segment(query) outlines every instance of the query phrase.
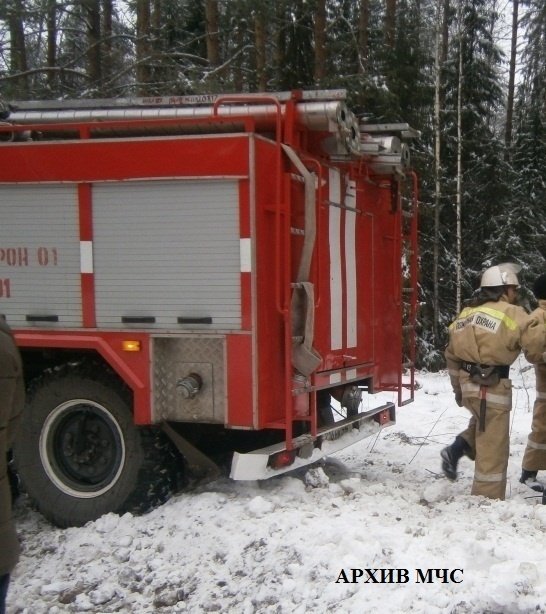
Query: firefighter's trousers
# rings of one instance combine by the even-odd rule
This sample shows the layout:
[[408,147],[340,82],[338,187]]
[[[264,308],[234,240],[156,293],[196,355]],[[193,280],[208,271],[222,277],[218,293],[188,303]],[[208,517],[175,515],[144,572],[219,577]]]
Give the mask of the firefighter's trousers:
[[475,459],[475,471],[471,494],[484,496],[493,499],[504,500],[505,496],[509,453],[509,421],[512,399],[510,379],[501,379],[497,385],[488,387],[486,391],[486,404],[485,427],[483,433],[479,428],[480,406],[480,387],[472,382],[466,372],[461,372],[460,379],[463,397],[463,404],[472,413],[467,430],[459,434],[464,438],[471,448],[468,456]]
[[529,471],[536,471],[546,469],[546,364],[535,364],[536,384],[536,399],[533,408],[533,415],[531,429],[528,440],[522,463],[522,468]]

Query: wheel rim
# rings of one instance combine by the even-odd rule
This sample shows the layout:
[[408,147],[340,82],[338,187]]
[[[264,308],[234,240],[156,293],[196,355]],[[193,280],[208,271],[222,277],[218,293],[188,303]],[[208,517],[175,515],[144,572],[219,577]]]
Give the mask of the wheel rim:
[[112,414],[103,406],[93,401],[85,399],[73,399],[58,406],[50,413],[45,422],[41,433],[39,446],[41,461],[50,480],[64,493],[79,498],[92,498],[100,496],[112,488],[120,477],[125,461],[125,444],[119,424]]

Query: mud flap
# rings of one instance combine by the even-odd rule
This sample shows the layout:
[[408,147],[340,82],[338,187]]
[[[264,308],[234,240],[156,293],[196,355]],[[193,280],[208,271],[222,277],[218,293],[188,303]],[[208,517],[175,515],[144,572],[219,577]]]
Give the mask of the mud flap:
[[187,441],[183,436],[178,433],[168,423],[162,423],[162,429],[185,459],[192,479],[200,483],[212,481],[220,476],[221,472],[218,466],[208,457]]

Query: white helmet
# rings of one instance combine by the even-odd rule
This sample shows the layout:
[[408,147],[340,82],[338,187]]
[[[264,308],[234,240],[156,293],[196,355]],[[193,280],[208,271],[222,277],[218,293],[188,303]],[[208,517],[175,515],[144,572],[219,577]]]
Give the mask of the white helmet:
[[521,266],[513,263],[503,263],[486,269],[481,278],[480,287],[489,287],[512,286],[520,287],[519,281],[517,275],[521,271]]

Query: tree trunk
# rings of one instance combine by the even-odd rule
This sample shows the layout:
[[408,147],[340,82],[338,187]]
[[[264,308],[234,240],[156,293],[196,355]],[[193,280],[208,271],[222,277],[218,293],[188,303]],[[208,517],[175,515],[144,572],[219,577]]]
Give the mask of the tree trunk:
[[265,19],[262,7],[258,5],[255,10],[254,19],[254,27],[256,58],[256,68],[257,90],[263,92],[267,90],[266,52],[266,28]]
[[140,95],[147,95],[151,79],[150,66],[151,47],[150,42],[150,31],[151,27],[150,18],[150,7],[149,0],[137,0],[136,31],[137,29],[136,52],[136,68],[137,90]]
[[506,148],[505,155],[508,160],[510,156],[510,149],[512,141],[513,118],[514,100],[516,63],[517,53],[518,21],[519,0],[513,0],[512,26],[511,33],[511,45],[509,71],[509,79],[507,97],[506,122],[505,131],[505,142]]
[[[7,9],[11,44],[10,55],[10,72],[13,74],[26,73],[28,69],[27,57],[24,30],[24,24],[23,5],[22,0],[12,0]],[[29,88],[28,79],[25,74],[21,74],[17,79],[14,93],[15,97],[25,99],[29,97]]]
[[169,80],[168,71],[168,58],[166,57],[165,50],[167,45],[165,40],[162,35],[163,21],[163,4],[162,0],[152,0],[151,14],[150,23],[151,23],[150,32],[151,62],[150,73],[155,84],[155,89],[158,94]]
[[447,59],[448,55],[449,33],[449,18],[450,0],[443,0],[442,32],[441,63],[445,63]]
[[314,24],[314,39],[315,45],[314,52],[314,80],[316,85],[320,85],[326,75],[326,0],[317,0]]
[[370,15],[369,0],[360,0],[358,30],[358,53],[359,59],[358,66],[358,70],[360,74],[366,73],[369,54],[369,21]]
[[218,4],[217,0],[205,0],[206,39],[207,57],[209,63],[211,67],[217,66],[220,60],[219,39],[219,23]]
[[244,84],[243,79],[243,67],[244,61],[242,51],[244,44],[244,34],[245,22],[239,15],[234,33],[237,57],[233,67],[233,76],[234,88],[236,92],[242,92]]
[[100,90],[101,82],[101,49],[100,0],[83,0],[83,6],[86,16],[86,29],[87,47],[86,51],[87,65],[87,72],[89,79],[89,86],[96,90]]
[[284,89],[285,75],[284,70],[286,55],[287,40],[286,31],[286,4],[285,0],[277,0],[275,7],[276,19],[276,25],[277,29],[275,35],[275,62],[277,77],[277,84],[279,89]]
[[461,5],[459,4],[458,10],[459,32],[458,30],[459,42],[458,75],[457,110],[457,177],[456,200],[456,310],[458,314],[461,309],[462,260],[462,176],[463,172],[462,163],[462,141],[463,137],[462,126],[462,110],[463,80],[464,76],[463,69],[463,30],[461,21],[462,17]]
[[[56,67],[57,63],[57,25],[56,21],[57,17],[57,11],[56,0],[49,0],[47,8],[46,22],[47,24],[47,65],[50,69]],[[57,80],[57,76],[55,70],[49,70],[47,73],[47,82],[50,90],[54,93]]]
[[441,49],[441,17],[440,0],[436,8],[437,12],[436,31],[435,58],[435,83],[434,116],[435,160],[435,194],[433,252],[433,338],[435,343],[438,343],[439,311],[439,254],[440,228],[441,186],[441,132],[440,119],[441,65],[440,61]]
[[391,49],[394,49],[395,42],[396,20],[396,0],[386,0],[386,12],[385,16],[384,37],[386,46]]
[[103,36],[102,47],[103,52],[102,57],[103,80],[111,77],[113,69],[113,52],[112,35],[113,11],[112,0],[101,0],[102,6],[102,32]]
[[439,302],[439,257],[440,235],[440,215],[442,207],[442,193],[441,126],[441,117],[444,101],[442,79],[443,67],[447,59],[448,41],[448,18],[449,0],[437,0],[435,59],[435,83],[434,116],[435,164],[435,194],[433,252],[433,336],[434,342],[438,343],[440,339],[439,330],[440,313]]

